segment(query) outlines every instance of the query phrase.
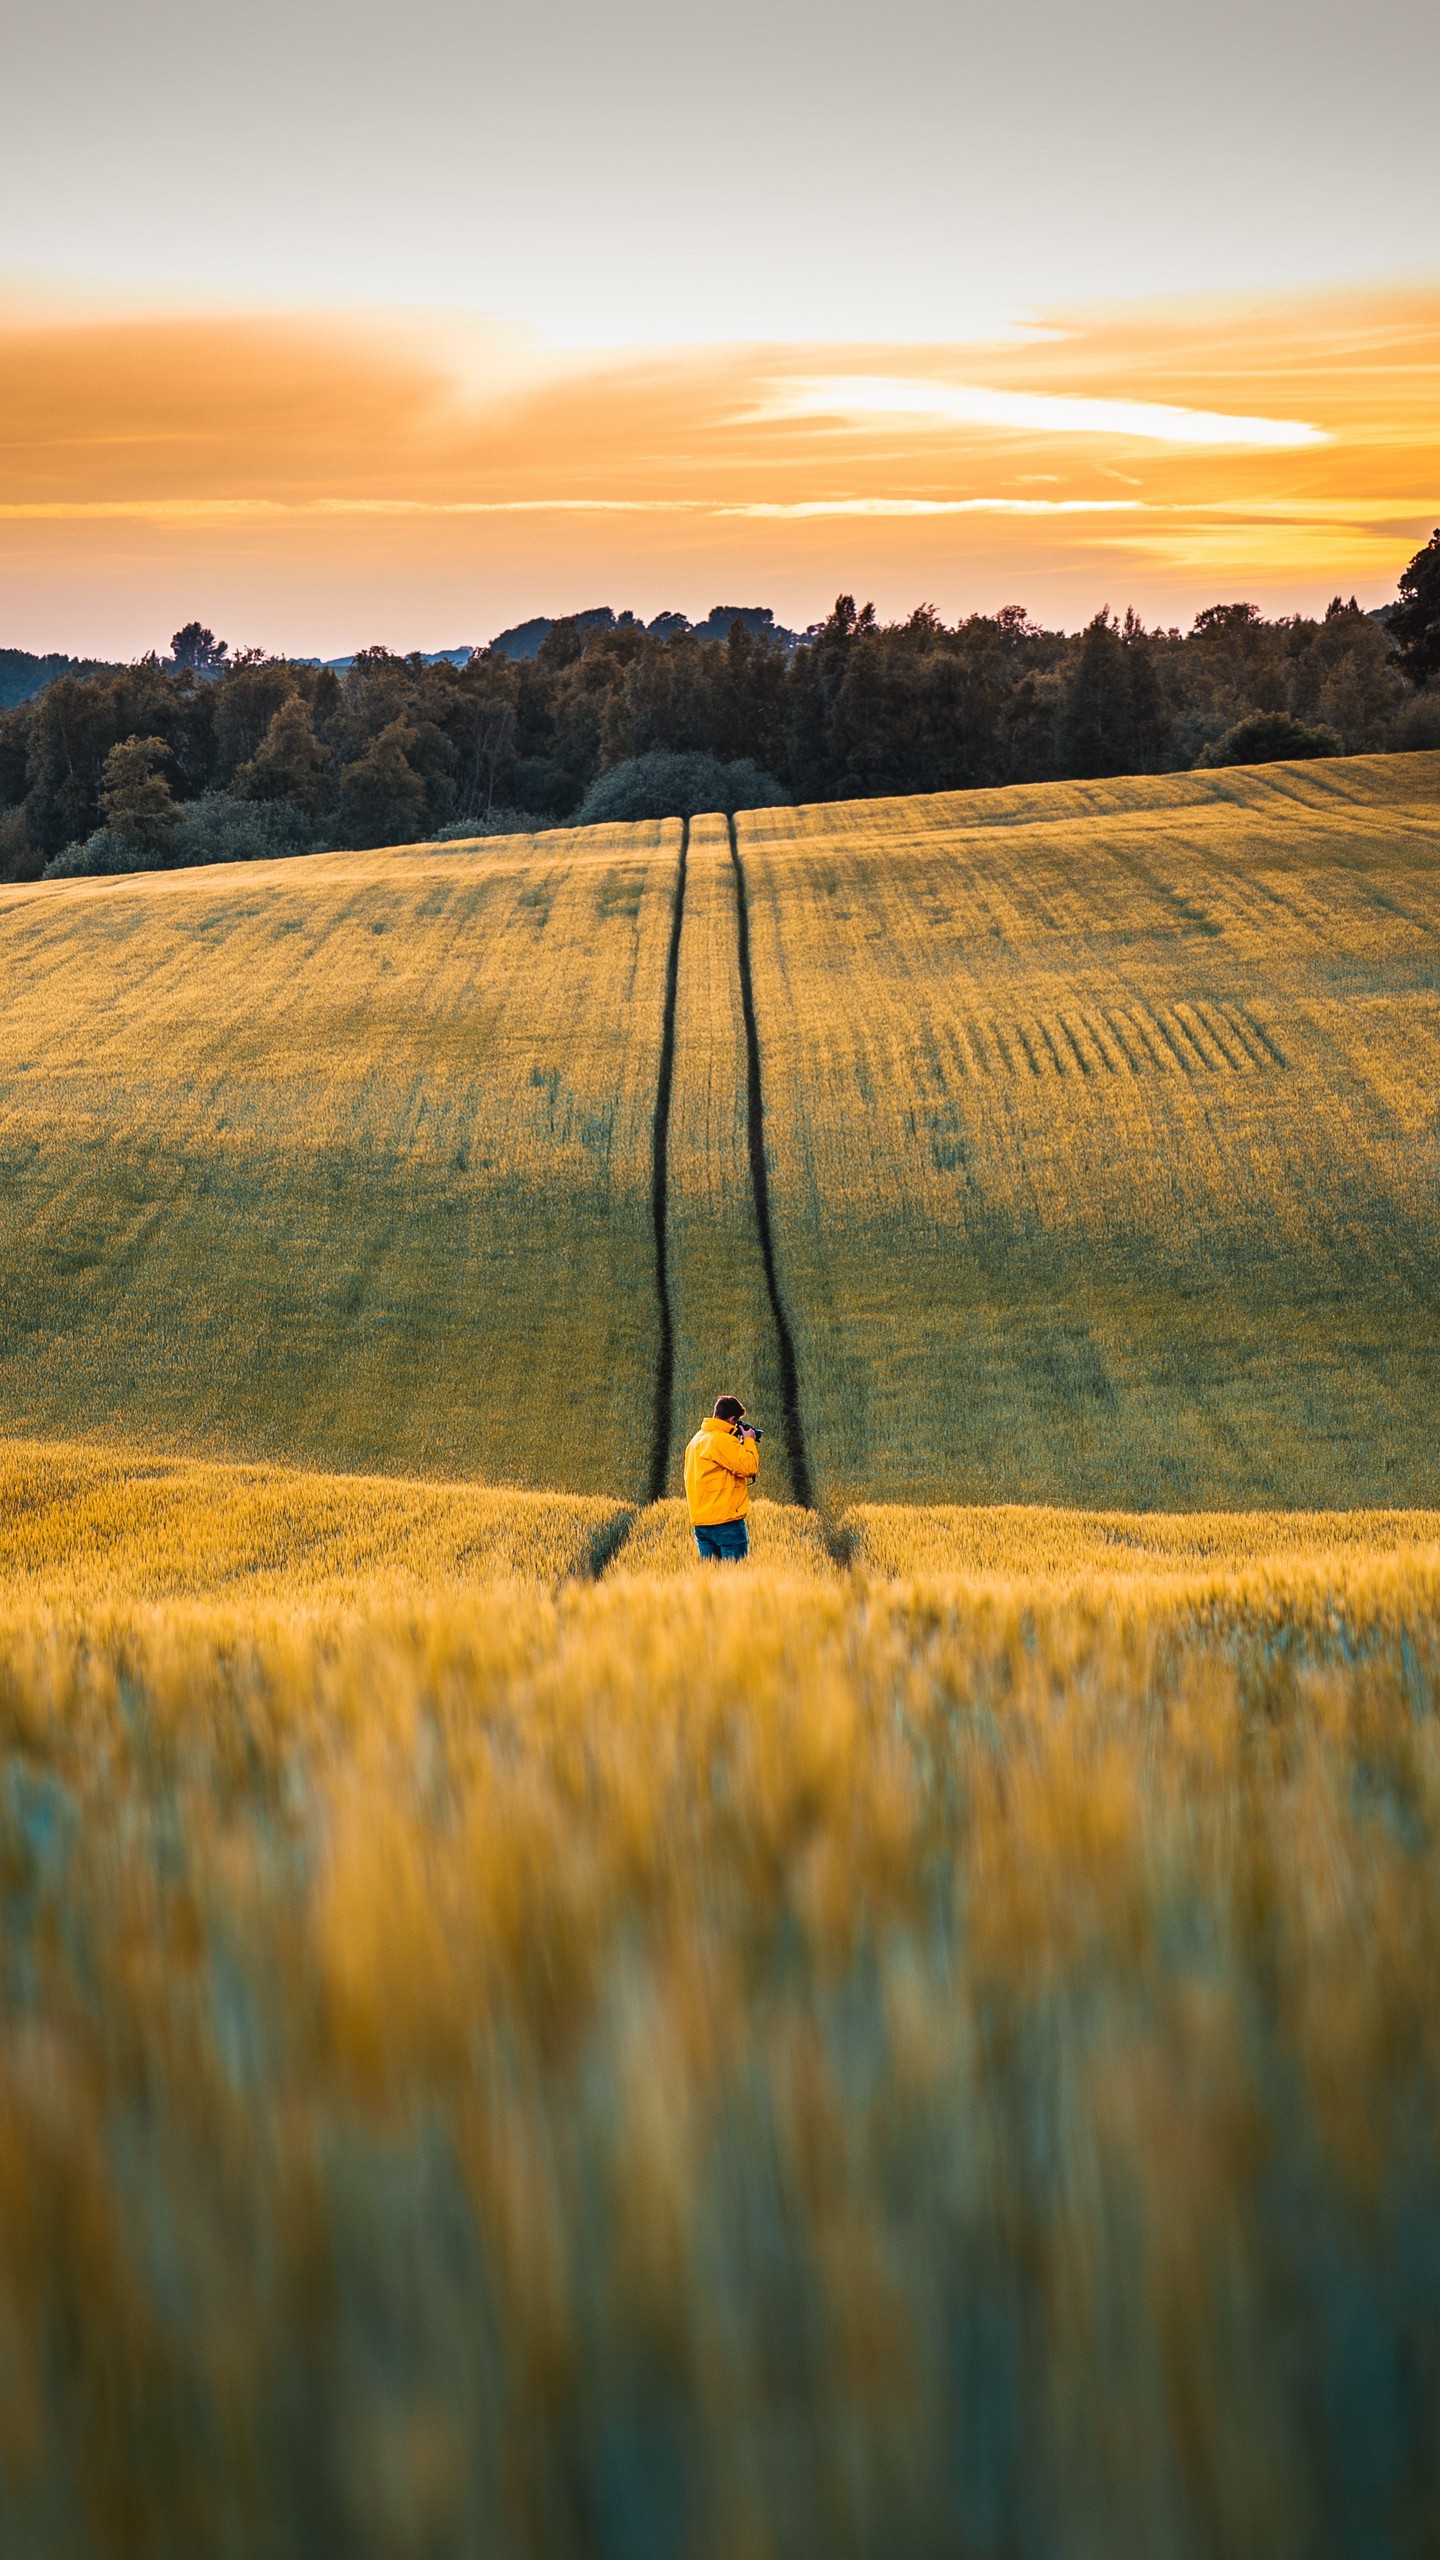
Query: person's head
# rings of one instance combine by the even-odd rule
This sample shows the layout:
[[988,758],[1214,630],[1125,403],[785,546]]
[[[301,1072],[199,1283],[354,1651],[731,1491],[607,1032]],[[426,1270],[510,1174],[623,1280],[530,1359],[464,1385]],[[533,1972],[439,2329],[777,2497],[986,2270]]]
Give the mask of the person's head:
[[736,1423],[743,1419],[746,1409],[738,1398],[729,1394],[722,1394],[716,1401],[713,1409],[714,1417],[731,1424]]

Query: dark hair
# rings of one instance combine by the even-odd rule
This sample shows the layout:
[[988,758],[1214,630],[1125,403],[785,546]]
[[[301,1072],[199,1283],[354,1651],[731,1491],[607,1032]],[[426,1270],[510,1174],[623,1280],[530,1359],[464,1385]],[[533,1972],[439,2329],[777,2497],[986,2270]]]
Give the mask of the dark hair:
[[735,1396],[723,1393],[716,1401],[714,1408],[714,1417],[727,1421],[737,1421],[743,1417],[745,1410],[743,1403]]

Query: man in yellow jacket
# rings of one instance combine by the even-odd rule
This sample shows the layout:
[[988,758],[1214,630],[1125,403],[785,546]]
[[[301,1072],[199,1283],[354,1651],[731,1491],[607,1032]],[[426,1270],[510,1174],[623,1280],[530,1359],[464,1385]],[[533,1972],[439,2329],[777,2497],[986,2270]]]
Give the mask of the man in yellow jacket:
[[684,1464],[686,1499],[700,1557],[707,1561],[743,1561],[749,1553],[747,1520],[751,1485],[759,1472],[759,1432],[745,1420],[745,1407],[734,1395],[722,1395],[686,1448]]

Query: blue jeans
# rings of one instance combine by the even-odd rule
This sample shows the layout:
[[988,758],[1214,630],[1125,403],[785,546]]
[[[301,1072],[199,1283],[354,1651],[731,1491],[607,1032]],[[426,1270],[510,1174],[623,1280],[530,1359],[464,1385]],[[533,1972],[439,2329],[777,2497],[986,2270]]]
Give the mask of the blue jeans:
[[705,1561],[738,1562],[746,1559],[749,1551],[748,1531],[744,1518],[725,1523],[695,1526],[694,1533],[700,1558]]

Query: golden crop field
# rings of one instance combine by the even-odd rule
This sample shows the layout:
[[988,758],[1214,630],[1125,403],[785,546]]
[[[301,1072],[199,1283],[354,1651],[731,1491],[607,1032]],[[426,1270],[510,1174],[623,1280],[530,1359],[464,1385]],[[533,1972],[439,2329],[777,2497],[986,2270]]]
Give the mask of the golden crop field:
[[655,1316],[650,1209],[651,1128],[678,826],[452,856],[436,852],[343,856],[0,891],[0,1399],[12,1431],[129,1435],[174,1449],[632,1494],[644,1491]]
[[[1440,2463],[1440,1342],[1436,1328],[1440,757],[1413,756],[805,811],[690,824],[0,890],[0,1215],[0,2554],[30,2560],[1235,2560],[1433,2560]],[[722,1386],[768,1424],[748,1569],[700,1572],[678,1490],[683,1442]]]
[[[741,820],[775,1268],[796,1347],[808,1468],[824,1501],[1027,1502],[1178,1508],[1424,1504],[1436,1498],[1440,758],[1420,754],[752,815]],[[681,832],[673,826],[6,890],[0,898],[0,1167],[0,1386],[12,1430],[140,1439],[175,1451],[643,1495],[656,1425],[655,1107]],[[720,820],[691,826],[664,1163],[674,1370],[667,1470],[722,1385],[775,1421],[782,1388],[753,1195],[734,871]],[[793,1493],[780,1430],[770,1432],[766,1483]]]
[[604,1504],[488,1494],[38,1448],[9,1452],[0,1490],[0,2527],[6,2559],[200,2553],[785,2556],[1037,2549],[1138,2560],[1191,2547],[1284,2560],[1381,2547],[1424,2560],[1440,2492],[1435,2266],[1440,2122],[1440,1519],[1210,1522],[1009,1514],[994,1543],[958,1513],[911,1521],[919,1572],[897,1570],[903,1514],[869,1510],[856,1527],[892,1564],[837,1570],[807,1514],[762,1513],[749,1574],[683,1574],[676,1506],[644,1514],[609,1568],[589,1542]]
[[639,1516],[633,1507],[604,1498],[364,1476],[152,1456],[138,1451],[49,1442],[0,1442],[0,1588],[81,1612],[128,1603],[234,1599],[300,1608],[461,1591],[515,1577],[550,1584],[601,1573]]
[[799,1348],[812,1462],[831,1498],[1189,1507],[1430,1503],[1440,1494],[1440,759],[1428,754],[753,815],[739,821],[750,884],[777,1250]]

